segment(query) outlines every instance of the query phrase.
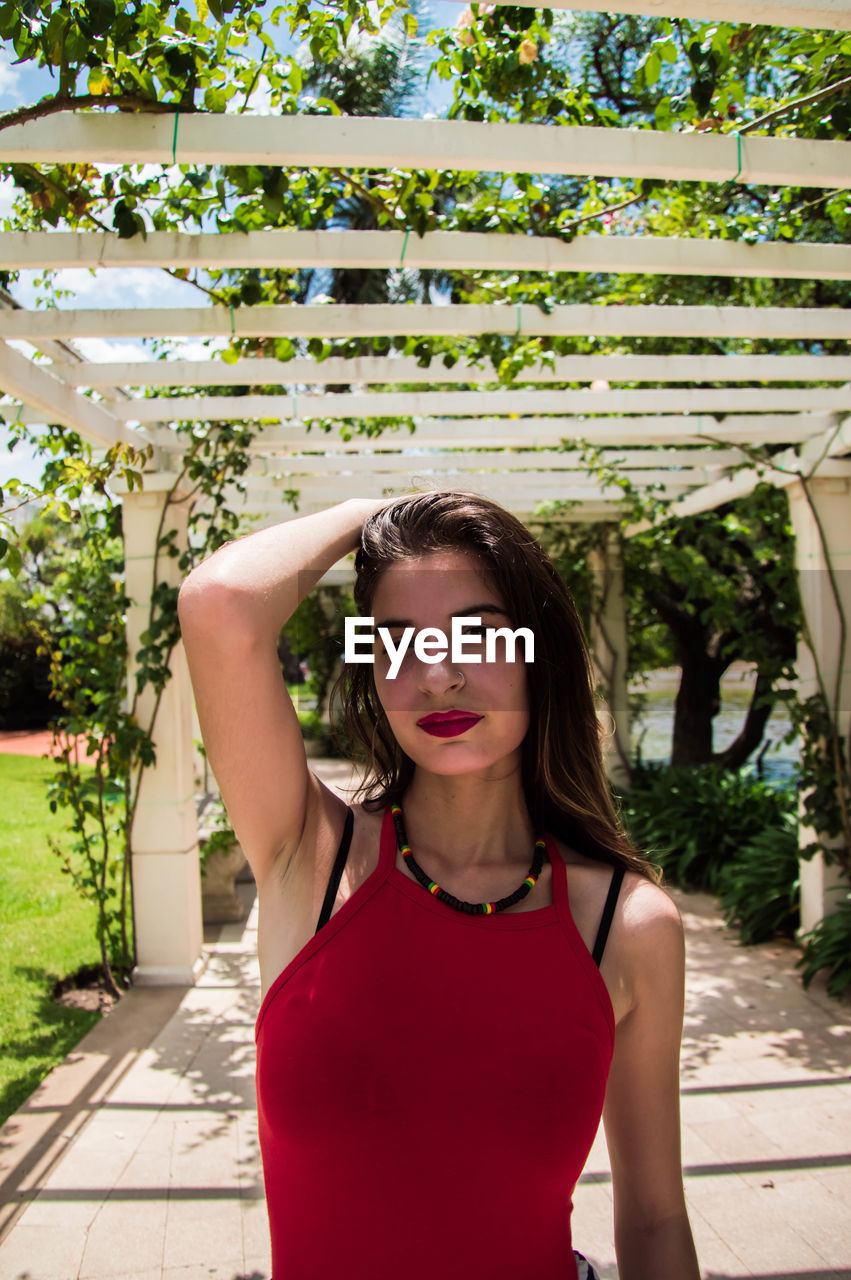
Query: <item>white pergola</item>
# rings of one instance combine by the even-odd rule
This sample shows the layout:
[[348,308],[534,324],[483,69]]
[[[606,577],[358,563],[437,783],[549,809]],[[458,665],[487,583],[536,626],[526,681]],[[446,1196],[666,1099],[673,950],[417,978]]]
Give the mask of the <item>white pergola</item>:
[[[851,355],[566,355],[522,372],[514,386],[501,386],[491,368],[377,356],[282,362],[267,358],[95,362],[82,358],[74,341],[90,337],[166,338],[524,335],[832,341],[851,338],[851,312],[843,309],[576,305],[551,308],[494,304],[67,309],[0,308],[0,413],[9,421],[64,423],[100,449],[122,441],[155,448],[143,491],[124,494],[131,660],[145,627],[159,519],[183,452],[174,424],[238,419],[258,422],[243,510],[260,524],[293,517],[281,491],[299,490],[299,516],[349,497],[407,492],[418,484],[471,489],[498,500],[532,526],[540,526],[539,504],[559,500],[577,504],[557,518],[583,521],[615,518],[620,490],[588,473],[577,441],[589,441],[629,481],[675,498],[674,515],[704,511],[747,493],[763,478],[788,488],[808,627],[828,686],[840,681],[843,725],[851,715],[851,678],[844,667],[818,526],[822,526],[835,570],[851,570]],[[0,163],[187,164],[415,168],[851,188],[851,144],[743,135],[344,117],[215,115],[168,116],[71,112],[0,130]],[[842,280],[851,278],[851,246],[589,235],[572,240],[495,233],[271,230],[228,234],[153,233],[127,241],[106,233],[0,233],[0,269],[77,267],[412,268],[560,273],[582,272]],[[157,720],[157,766],[145,774],[133,833],[138,982],[192,982],[201,950],[191,691],[180,651]],[[620,11],[851,31],[849,0],[673,0],[620,0]],[[626,686],[612,659],[626,650],[621,584],[615,564],[602,630],[592,638],[619,740],[628,741]],[[805,929],[828,911],[835,878],[818,860],[802,864]],[[395,430],[347,440],[308,429],[315,420],[414,419],[416,434]],[[784,445],[767,470],[755,465],[734,472],[757,445]],[[803,695],[816,689],[812,654],[803,650],[798,664]],[[210,396],[191,388],[263,387],[263,392]],[[851,572],[839,573],[845,611],[851,614]],[[324,581],[351,579],[351,563],[340,563]],[[551,8],[600,9],[600,4],[552,1]],[[800,480],[803,472],[817,508],[814,513]]]

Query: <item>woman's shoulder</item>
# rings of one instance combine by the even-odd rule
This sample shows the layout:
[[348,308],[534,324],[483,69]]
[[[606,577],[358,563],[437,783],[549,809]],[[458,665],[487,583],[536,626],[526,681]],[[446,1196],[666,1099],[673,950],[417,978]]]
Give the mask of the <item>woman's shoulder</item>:
[[624,897],[621,915],[621,931],[624,945],[642,961],[653,960],[657,963],[668,963],[672,956],[682,951],[684,934],[683,923],[678,907],[670,895],[662,886],[635,872],[628,872],[624,878],[623,893]]
[[[626,867],[618,896],[618,902],[627,906],[631,926],[637,928],[656,920],[680,920],[678,908],[665,888],[646,875]],[[577,851],[557,837],[552,837],[555,845],[566,865],[569,875],[577,880],[596,887],[598,893],[611,883],[616,867],[611,863],[589,857]]]
[[[647,962],[667,964],[682,950],[683,930],[682,920],[676,904],[664,888],[639,872],[627,868],[620,886],[607,944],[631,968],[633,963],[646,972]],[[572,914],[586,939],[593,936],[602,913],[612,880],[614,868],[611,864],[589,858],[557,839],[555,843],[566,864]]]

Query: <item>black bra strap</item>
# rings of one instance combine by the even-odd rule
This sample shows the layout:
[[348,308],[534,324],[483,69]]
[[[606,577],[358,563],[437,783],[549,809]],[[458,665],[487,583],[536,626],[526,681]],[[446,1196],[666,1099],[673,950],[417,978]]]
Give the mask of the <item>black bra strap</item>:
[[617,866],[613,871],[608,892],[592,954],[593,961],[599,967],[609,932],[625,871],[624,866]]
[[347,806],[347,816],[341,840],[329,880],[316,929],[316,934],[330,919],[331,914],[347,859],[353,830],[353,821],[354,817],[352,809]]

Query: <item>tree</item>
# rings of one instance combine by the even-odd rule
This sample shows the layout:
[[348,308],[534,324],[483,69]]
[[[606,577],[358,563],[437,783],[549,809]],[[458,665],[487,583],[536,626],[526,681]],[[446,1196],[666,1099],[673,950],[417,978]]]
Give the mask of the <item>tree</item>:
[[[759,746],[782,681],[793,681],[800,621],[794,561],[794,547],[785,492],[765,483],[740,501],[633,536],[625,545],[625,567],[630,605],[629,628],[635,635],[659,620],[668,631],[681,676],[675,704],[671,764],[713,763],[737,770]],[[745,721],[737,738],[722,752],[713,751],[712,722],[720,707],[720,680],[735,660],[756,664],[756,679]]]
[[[671,755],[673,765],[712,763],[729,770],[738,769],[760,745],[767,722],[784,683],[792,681],[801,621],[794,566],[794,547],[785,492],[763,483],[750,496],[708,512],[652,527],[620,541],[628,619],[627,677],[675,662],[682,670],[675,703]],[[553,525],[545,536],[546,545],[575,594],[588,627],[595,607],[595,586],[588,568],[589,551],[604,545],[613,525]],[[723,752],[713,750],[713,721],[720,707],[720,680],[736,660],[756,664],[756,679],[748,711],[738,737]],[[627,497],[623,526],[635,522],[645,509],[636,494]]]

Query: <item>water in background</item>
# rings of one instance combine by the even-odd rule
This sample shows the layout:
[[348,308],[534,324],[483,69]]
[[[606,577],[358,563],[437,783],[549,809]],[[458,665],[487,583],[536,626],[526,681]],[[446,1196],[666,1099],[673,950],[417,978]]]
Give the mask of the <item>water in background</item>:
[[[631,693],[642,692],[647,699],[642,718],[632,721],[630,735],[632,757],[640,751],[642,760],[649,762],[668,762],[670,757],[674,704],[681,674],[677,667],[651,673],[646,686],[637,681],[630,689]],[[713,747],[715,751],[722,750],[736,738],[742,727],[750,700],[755,676],[755,667],[738,662],[728,669],[721,683],[721,707],[714,721]],[[763,743],[749,759],[745,767],[756,771],[757,759],[768,741],[770,745],[761,758],[761,775],[767,779],[790,781],[797,775],[798,753],[796,742],[785,744],[781,740],[790,729],[790,721],[783,706],[774,709],[766,727]]]

